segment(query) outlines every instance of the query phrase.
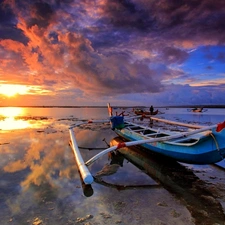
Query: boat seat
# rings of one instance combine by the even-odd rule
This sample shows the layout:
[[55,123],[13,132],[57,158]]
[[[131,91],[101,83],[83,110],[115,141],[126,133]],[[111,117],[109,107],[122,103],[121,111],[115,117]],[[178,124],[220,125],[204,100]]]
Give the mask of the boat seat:
[[173,139],[166,142],[169,143],[176,144],[174,143],[181,144],[188,144],[188,143],[190,144],[195,143],[203,139],[208,137],[212,132],[210,131],[205,131],[203,132],[191,135],[186,137]]
[[137,132],[141,132],[139,133],[144,134],[140,131],[145,131],[145,129],[141,128],[143,129],[136,129],[133,131]]
[[162,133],[155,133],[151,134],[148,134],[144,136],[150,137],[157,138],[170,136],[168,134]]
[[131,128],[135,128],[135,126],[129,126],[125,128],[128,129],[130,131],[135,131]]
[[130,126],[125,127],[130,129],[139,128],[139,126],[132,125],[128,125]]
[[183,145],[191,144],[195,143],[199,141],[199,139],[195,139],[188,137],[184,138],[181,138],[173,139],[165,142],[168,143],[180,145],[184,144]]

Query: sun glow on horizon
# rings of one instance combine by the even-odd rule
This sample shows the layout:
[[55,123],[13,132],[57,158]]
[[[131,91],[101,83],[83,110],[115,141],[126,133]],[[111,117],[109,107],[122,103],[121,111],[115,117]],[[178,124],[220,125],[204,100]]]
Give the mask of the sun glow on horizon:
[[30,123],[28,121],[16,120],[13,118],[7,118],[3,121],[0,121],[0,126],[2,130],[8,130],[23,129],[30,127]]
[[32,119],[34,118],[33,116],[29,116],[25,108],[21,107],[0,107],[0,131],[7,131],[21,129],[32,128],[36,129],[43,128],[43,126],[45,126],[49,124],[49,120],[36,119]]
[[24,114],[23,111],[23,109],[19,107],[2,107],[4,108],[0,108],[0,116],[9,117],[9,118],[13,118],[20,115]]
[[29,127],[30,125],[28,121],[19,120],[15,120],[15,117],[23,114],[23,110],[22,108],[12,107],[6,107],[8,108],[3,107],[5,108],[0,108],[0,116],[6,117],[5,118],[4,120],[0,120],[0,129],[2,130],[6,130],[23,129]]
[[29,91],[29,87],[25,85],[11,84],[0,84],[0,94],[4,95],[8,97],[12,97],[16,95],[17,94],[23,95],[28,93]]

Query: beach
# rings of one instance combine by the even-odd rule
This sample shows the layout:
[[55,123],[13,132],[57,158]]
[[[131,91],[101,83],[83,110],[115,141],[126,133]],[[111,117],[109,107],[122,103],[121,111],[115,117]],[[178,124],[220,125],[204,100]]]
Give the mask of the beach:
[[[92,174],[97,176],[91,187],[84,187],[80,179],[73,153],[69,144],[70,137],[68,130],[69,126],[85,119],[107,119],[107,108],[22,108],[18,111],[5,107],[0,110],[0,152],[1,156],[0,163],[0,220],[2,225],[10,224],[14,225],[29,224],[35,225],[62,224],[100,225],[105,224],[137,225],[141,224],[145,225],[182,224],[188,225],[199,224],[225,224],[225,181],[224,170],[208,165],[199,166],[183,164],[148,155],[136,149],[129,149],[129,155],[127,152],[119,156],[120,163],[114,164],[115,173],[110,175],[101,171],[112,163],[107,154],[89,167]],[[89,125],[79,128],[75,128],[76,137],[84,159],[87,160],[108,146],[109,142],[117,135],[105,124]],[[210,109],[206,112],[201,114],[195,114],[183,109],[159,109],[162,113],[159,117],[178,121],[204,125],[209,125],[224,121],[224,109]],[[225,167],[224,159],[219,165]],[[82,188],[90,188],[86,193]],[[125,109],[130,113],[133,109]],[[119,111],[124,109],[115,109]]]

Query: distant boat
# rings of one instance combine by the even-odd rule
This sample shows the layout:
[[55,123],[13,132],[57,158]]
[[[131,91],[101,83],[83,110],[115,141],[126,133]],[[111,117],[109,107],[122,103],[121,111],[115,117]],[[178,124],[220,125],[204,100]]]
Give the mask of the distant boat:
[[200,108],[196,108],[188,109],[188,111],[195,112],[204,112],[208,110],[203,108],[204,107],[198,107]]
[[150,111],[146,111],[139,109],[137,109],[133,112],[137,115],[154,115],[158,114],[159,111],[157,110],[151,113]]

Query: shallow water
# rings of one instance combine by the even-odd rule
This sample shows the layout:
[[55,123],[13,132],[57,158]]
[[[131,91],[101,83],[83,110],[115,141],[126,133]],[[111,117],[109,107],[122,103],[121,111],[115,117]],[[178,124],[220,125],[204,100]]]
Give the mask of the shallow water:
[[[116,172],[111,175],[98,177],[92,185],[93,194],[89,189],[90,198],[83,194],[82,186],[75,162],[73,153],[69,145],[69,136],[68,127],[80,120],[87,119],[107,119],[107,108],[0,108],[0,198],[0,218],[1,224],[94,224],[202,224],[209,224],[216,223],[223,224],[224,219],[225,197],[224,172],[219,172],[215,174],[210,166],[185,165],[152,156],[144,155],[140,152],[131,150],[124,158],[120,159],[120,166],[112,167],[112,160],[109,160],[107,154],[93,164],[89,168],[93,175],[98,174],[106,164]],[[104,124],[97,124],[75,129],[77,141],[85,161],[101,151],[97,148],[106,148],[108,143],[117,135]],[[185,109],[174,109],[159,109],[164,114],[158,114],[159,118],[171,119],[181,122],[189,122],[208,125],[224,121],[224,109],[210,109],[206,112],[199,114],[189,112]],[[126,109],[131,114],[133,109]],[[118,113],[123,109],[117,109]]]

